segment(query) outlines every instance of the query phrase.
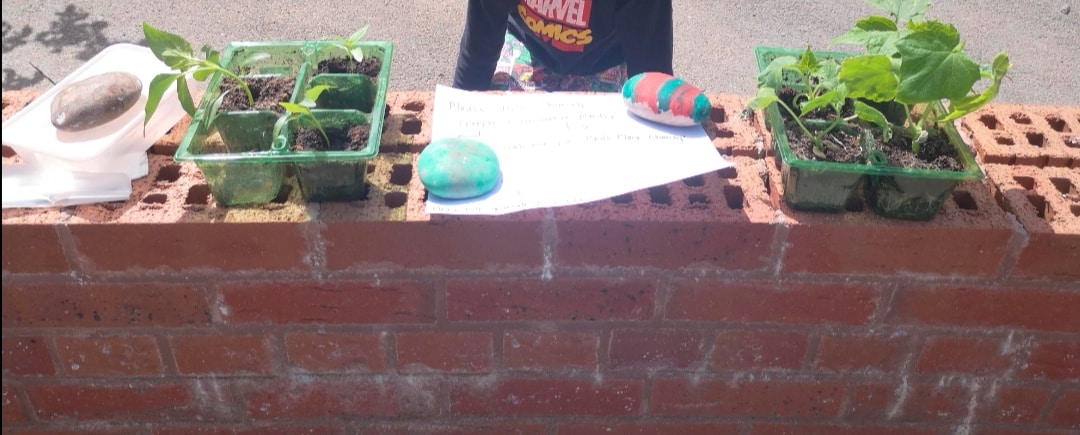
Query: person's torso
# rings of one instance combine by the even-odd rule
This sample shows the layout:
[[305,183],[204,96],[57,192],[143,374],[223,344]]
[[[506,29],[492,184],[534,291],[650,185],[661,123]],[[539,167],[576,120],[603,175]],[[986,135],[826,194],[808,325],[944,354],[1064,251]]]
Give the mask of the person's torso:
[[519,0],[515,11],[511,13],[510,29],[526,46],[532,55],[556,72],[568,74],[592,74],[622,63],[623,57],[616,34],[617,0]]

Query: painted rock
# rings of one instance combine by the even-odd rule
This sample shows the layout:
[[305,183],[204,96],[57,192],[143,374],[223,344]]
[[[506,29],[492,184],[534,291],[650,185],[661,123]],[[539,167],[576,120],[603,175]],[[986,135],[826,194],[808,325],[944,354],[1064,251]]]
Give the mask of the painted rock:
[[118,118],[135,105],[141,95],[142,83],[135,75],[125,72],[109,72],[90,77],[68,85],[54,96],[51,106],[51,122],[58,130],[79,131],[96,127]]
[[434,141],[423,150],[418,158],[417,171],[421,182],[431,195],[449,199],[462,199],[475,197],[488,193],[496,186],[500,178],[500,165],[496,154],[489,146],[475,139],[457,138],[447,138]]
[[699,124],[708,118],[711,108],[708,98],[696,87],[679,78],[667,74],[655,72],[644,72],[631,77],[622,87],[622,96],[631,113],[652,121],[673,126],[689,126]]

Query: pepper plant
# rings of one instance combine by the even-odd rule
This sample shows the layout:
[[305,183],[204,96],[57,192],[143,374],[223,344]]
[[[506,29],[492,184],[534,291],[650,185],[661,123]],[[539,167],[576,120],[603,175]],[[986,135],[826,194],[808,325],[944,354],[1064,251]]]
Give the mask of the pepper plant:
[[156,28],[144,21],[143,26],[144,35],[151,50],[156,57],[171,68],[174,72],[157,74],[151,81],[145,106],[144,128],[156,110],[166,90],[175,83],[177,91],[177,96],[184,110],[190,115],[195,115],[196,108],[186,78],[190,76],[198,81],[205,81],[218,72],[235,80],[246,94],[249,104],[254,104],[254,99],[246,81],[220,63],[220,53],[207,44],[201,48],[202,59],[195,54],[190,43],[182,36]]
[[350,58],[350,64],[354,65],[364,60],[365,55],[360,44],[369,26],[365,25],[353,33],[348,37],[336,36],[332,37],[333,46],[343,50],[347,52]]
[[310,109],[316,107],[316,101],[322,92],[330,88],[330,86],[324,85],[318,85],[312,87],[305,92],[304,97],[299,103],[283,102],[278,102],[286,111],[278,119],[275,123],[272,137],[277,138],[280,134],[285,125],[294,120],[300,125],[311,128],[314,128],[319,131],[327,145],[330,145],[330,140],[319,120],[311,113]]

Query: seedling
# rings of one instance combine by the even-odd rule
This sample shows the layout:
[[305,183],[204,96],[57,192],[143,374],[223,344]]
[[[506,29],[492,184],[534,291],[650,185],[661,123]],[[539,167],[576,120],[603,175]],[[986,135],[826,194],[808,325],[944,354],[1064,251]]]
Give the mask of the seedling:
[[327,145],[331,144],[329,138],[318,119],[311,113],[310,109],[316,107],[316,101],[321,93],[331,88],[325,84],[312,87],[305,92],[304,97],[299,103],[278,102],[286,111],[278,119],[275,124],[273,131],[273,138],[279,137],[281,131],[289,122],[294,121],[299,125],[309,128],[314,128],[319,131]]
[[175,82],[177,95],[183,109],[190,115],[194,115],[197,110],[185,77],[190,76],[198,81],[205,81],[218,72],[235,80],[244,91],[250,104],[254,104],[254,99],[246,81],[220,64],[220,52],[205,44],[201,49],[203,58],[196,56],[190,43],[182,36],[158,29],[145,22],[143,28],[145,37],[150,48],[157,58],[174,70],[174,72],[157,74],[151,81],[145,107],[144,128],[156,110],[166,90]]
[[349,54],[351,67],[363,61],[365,57],[362,47],[359,45],[369,27],[365,25],[346,38],[341,36],[334,36],[330,39],[334,42],[333,46],[344,50]]
[[[871,117],[870,112],[881,113],[862,102],[855,101],[855,114],[843,118],[842,113],[849,96],[848,90],[839,82],[837,77],[841,64],[835,59],[818,59],[808,47],[800,57],[788,56],[779,56],[772,60],[758,76],[758,92],[748,103],[748,109],[760,110],[774,103],[784,109],[803,132],[813,143],[813,153],[820,158],[825,158],[824,147],[834,146],[825,138],[836,128],[842,124],[859,118],[859,113],[866,113],[867,118]],[[835,115],[823,128],[809,128],[805,119],[817,109],[826,109]],[[795,93],[790,105],[778,96],[778,92],[786,87]],[[796,79],[790,83],[784,83],[785,74]],[[883,114],[879,119],[884,120]]]
[[[930,5],[929,0],[866,0],[872,5],[887,12],[889,17],[872,15],[858,20],[854,28],[838,38],[833,42],[860,44],[866,48],[866,54],[844,59],[837,79],[848,89],[850,98],[859,98],[877,102],[893,102],[903,106],[906,117],[903,127],[912,138],[912,149],[916,152],[927,137],[927,126],[957,119],[976,110],[996,97],[1002,80],[1011,64],[1006,53],[999,53],[989,65],[980,65],[963,52],[964,42],[953,25],[934,20],[925,20],[925,14]],[[990,85],[980,92],[974,88],[979,79],[990,79]],[[921,112],[919,119],[913,119],[913,112]],[[948,109],[942,103],[943,99],[948,101]]]

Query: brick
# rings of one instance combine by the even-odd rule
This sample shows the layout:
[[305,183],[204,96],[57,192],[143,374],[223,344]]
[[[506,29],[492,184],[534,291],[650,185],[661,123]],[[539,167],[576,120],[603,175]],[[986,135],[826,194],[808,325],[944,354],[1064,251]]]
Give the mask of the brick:
[[996,103],[986,105],[970,115],[962,118],[961,129],[970,134],[975,148],[986,163],[996,163],[1042,167],[1053,166],[1067,168],[1075,164],[1080,157],[1080,151],[1067,145],[1066,139],[1080,130],[1080,121],[1077,114],[1080,108],[1074,107],[1001,104]]
[[504,332],[502,348],[503,367],[509,370],[551,371],[563,369],[595,370],[598,362],[599,333],[593,332],[545,331],[512,330]]
[[653,267],[665,269],[675,269],[687,267],[718,268],[729,270],[761,270],[768,266],[771,250],[771,242],[775,229],[771,225],[709,221],[705,222],[626,222],[610,221],[590,222],[564,218],[558,224],[559,238],[556,250],[556,258],[560,266]]
[[908,382],[898,395],[898,403],[894,409],[896,415],[895,420],[906,422],[941,423],[955,423],[961,421],[967,416],[971,393],[967,386],[961,385],[964,381],[951,383],[944,381],[937,383]]
[[935,435],[939,433],[939,429],[933,428],[925,428],[877,426],[873,425],[839,426],[840,425],[806,423],[802,424],[788,424],[754,423],[751,430],[754,435]]
[[492,365],[493,353],[492,333],[487,332],[407,332],[396,334],[397,361],[399,371],[408,372],[443,371],[464,373],[489,371]]
[[381,428],[368,432],[361,428],[361,435],[382,435],[390,433],[405,435],[418,434],[433,435],[548,435],[547,424],[541,423],[508,422],[504,423],[479,421],[475,422],[454,422],[441,424],[410,424],[405,427],[392,426],[399,431],[391,432],[386,428]]
[[165,327],[174,326],[197,326],[208,325],[210,321],[209,305],[204,295],[196,288],[183,285],[157,284],[97,284],[93,285],[63,284],[4,284],[3,299],[3,327],[62,327],[81,328],[147,326]]
[[740,112],[746,107],[747,97],[742,95],[726,94],[705,94],[710,102],[711,110],[709,119],[702,124],[708,136],[721,154],[727,156],[740,156],[752,158],[763,158],[764,150],[762,144],[756,142],[756,127],[750,119],[739,116]]
[[55,337],[55,344],[60,365],[68,376],[148,376],[162,374],[164,369],[156,341],[153,337],[145,336],[72,337]]
[[178,370],[181,374],[227,374],[250,373],[258,374],[269,373],[272,366],[271,357],[263,336],[217,335],[187,335],[172,337],[170,341]]
[[654,381],[650,400],[651,414],[658,415],[699,416],[728,417],[732,416],[755,417],[775,417],[826,418],[838,415],[844,388],[840,383],[833,381],[789,381],[774,379],[766,382],[760,381],[741,382],[735,379],[693,381],[685,379],[658,379]]
[[987,404],[980,408],[980,420],[1014,424],[1023,424],[1028,425],[1036,423],[1042,410],[1050,400],[1051,392],[1045,388],[1004,385],[998,387],[989,394],[990,397]]
[[281,282],[259,281],[220,286],[220,291],[224,308],[223,319],[228,324],[257,323],[290,324],[295,323],[335,324],[358,323],[433,323],[435,318],[434,311],[434,289],[428,285],[409,281],[372,283],[363,281]]
[[890,418],[891,406],[895,403],[897,396],[897,385],[872,383],[850,385],[845,406],[842,413],[845,421],[856,423],[875,421],[884,421]]
[[1046,417],[1046,423],[1058,427],[1070,429],[1080,429],[1080,390],[1076,389],[1067,390],[1058,397],[1053,407]]
[[668,435],[672,434],[689,435],[737,435],[742,433],[739,425],[732,423],[643,423],[618,423],[614,424],[590,423],[559,423],[557,433],[561,435],[619,434],[636,435]]
[[346,428],[338,426],[322,425],[291,425],[285,421],[279,424],[263,425],[257,425],[253,428],[247,428],[234,430],[236,435],[292,435],[296,434],[331,435],[341,435],[352,434]]
[[199,414],[193,402],[192,394],[186,386],[172,383],[148,384],[121,383],[117,385],[44,385],[27,387],[27,394],[30,400],[37,408],[37,416],[43,420],[86,421],[96,420],[113,421],[153,421],[196,418]]
[[2,119],[6,121],[10,117],[17,113],[29,104],[41,94],[44,90],[30,88],[24,89],[3,90],[2,97]]
[[28,376],[54,375],[56,371],[53,362],[52,358],[44,338],[40,336],[28,336],[18,337],[14,336],[2,338],[2,349],[3,371],[5,375]]
[[[22,404],[21,393],[11,386],[5,383],[2,390],[2,419],[2,423],[5,428],[9,428],[13,426],[20,426],[29,423],[30,419]],[[4,361],[8,361],[5,355]]]
[[[471,217],[467,218],[435,218],[428,222],[376,222],[349,220],[327,221],[323,236],[326,241],[326,267],[331,270],[341,270],[354,268],[367,269],[380,266],[391,266],[407,268],[437,267],[454,270],[496,270],[507,267],[540,267],[544,264],[539,221],[503,221]],[[421,245],[425,249],[415,249]]]
[[133,269],[182,271],[191,270],[240,271],[307,271],[311,268],[307,263],[308,249],[302,225],[297,223],[267,222],[250,223],[236,222],[222,223],[168,222],[168,237],[163,237],[161,223],[145,223],[99,224],[81,224],[69,226],[78,250],[92,265],[91,269],[99,271],[125,271]]
[[734,330],[722,330],[717,335],[711,361],[713,370],[781,369],[797,369],[802,366],[808,347],[808,337],[805,333],[784,331]]
[[1012,360],[1011,352],[1005,352],[1006,346],[1002,343],[1003,339],[976,338],[953,336],[935,336],[927,339],[917,358],[915,366],[916,371],[922,373],[951,373],[970,374],[978,376],[987,376],[1000,375],[1011,366]]
[[645,320],[652,317],[655,293],[654,284],[647,280],[554,279],[542,281],[536,280],[449,280],[446,285],[447,318],[453,321],[520,321],[553,320],[558,321]]
[[232,428],[208,426],[186,426],[164,427],[153,427],[151,435],[184,435],[188,434],[197,435],[233,435],[236,433]]
[[285,343],[288,361],[292,365],[313,372],[380,372],[386,369],[386,355],[380,334],[364,333],[327,333],[299,332],[285,335]]
[[[782,273],[818,273],[890,275],[900,271],[931,274],[991,277],[997,274],[999,265],[1004,257],[1012,231],[1003,218],[990,229],[970,224],[956,227],[939,225],[936,220],[920,224],[899,222],[882,218],[873,220],[873,224],[856,224],[843,221],[831,222],[817,222],[821,217],[806,218],[800,213],[803,224],[793,226],[788,233],[782,261]],[[948,253],[947,257],[933,255],[928,253]],[[829,219],[841,219],[830,215]]]
[[[1025,278],[1042,279],[1054,279],[1074,281],[1080,278],[1080,270],[1076,266],[1080,261],[1080,170],[1064,168],[1040,168],[1025,166],[987,165],[986,173],[997,200],[1002,208],[1012,213],[1024,228],[1027,239],[1018,256],[1012,275]],[[1075,162],[1080,166],[1080,158]],[[1080,157],[1079,149],[1076,156]]]
[[426,144],[430,143],[433,112],[434,91],[413,91],[392,91],[387,94],[388,113],[384,120],[384,130],[381,137],[380,153],[394,152],[401,153],[411,152],[416,153],[420,152]]
[[959,287],[921,287],[917,288],[899,289],[894,295],[886,321],[895,324],[919,324],[976,327],[1017,327],[1051,331],[1080,332],[1080,317],[1073,314],[1080,311],[1080,293],[1073,292],[1033,289],[987,290]]
[[906,333],[899,331],[895,333],[885,334],[855,335],[849,334],[829,334],[822,336],[813,366],[816,370],[840,372],[844,373],[862,371],[885,372],[895,372],[901,367],[908,353],[908,343],[912,340]]
[[610,368],[614,370],[642,370],[649,371],[679,369],[683,370],[701,367],[705,361],[705,335],[700,331],[681,329],[617,329],[612,331],[608,352]]
[[244,405],[251,417],[257,420],[317,419],[322,422],[332,419],[379,417],[422,416],[436,415],[440,405],[440,383],[433,378],[411,377],[380,377],[351,379],[335,378],[315,378],[271,380],[241,387]]
[[1025,378],[1076,381],[1080,380],[1080,341],[1044,341],[1036,344],[1031,350],[1026,361],[1021,367],[1019,375]]
[[666,318],[676,320],[695,320],[740,322],[797,323],[821,324],[825,323],[864,324],[870,320],[881,293],[865,286],[836,284],[821,284],[786,282],[782,285],[768,282],[754,283],[734,283],[701,280],[675,283],[667,308]]
[[454,385],[451,390],[451,413],[457,415],[506,415],[531,416],[612,415],[636,415],[640,407],[643,387],[641,381],[617,380],[608,380],[598,383],[591,380],[561,379],[501,379],[491,385],[468,383]]
[[59,237],[54,227],[50,225],[30,224],[10,224],[5,221],[2,228],[3,273],[62,273],[70,270],[70,265],[60,244]]
[[752,158],[734,157],[732,167],[598,201],[554,209],[559,231],[554,260],[559,266],[652,267],[668,269],[683,268],[700,268],[732,270],[762,270],[770,265],[776,215],[761,175],[761,161]]

